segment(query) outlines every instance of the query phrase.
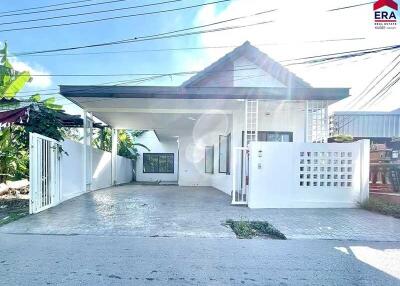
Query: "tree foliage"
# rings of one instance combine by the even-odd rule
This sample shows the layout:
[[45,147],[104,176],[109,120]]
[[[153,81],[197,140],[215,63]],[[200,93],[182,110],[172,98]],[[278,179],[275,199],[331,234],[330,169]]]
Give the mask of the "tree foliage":
[[[118,155],[131,159],[136,160],[138,157],[138,153],[137,148],[138,146],[142,147],[147,150],[150,151],[148,147],[142,144],[135,142],[135,139],[141,136],[145,131],[138,131],[118,130],[118,149],[117,151]],[[106,151],[111,152],[112,144],[112,133],[110,128],[103,128],[98,131],[93,141],[93,145],[97,148]]]
[[7,51],[7,45],[5,42],[3,49],[0,50],[0,54],[2,55],[0,62],[0,99],[7,98],[5,99],[10,99],[14,98],[17,93],[24,87],[26,83],[30,82],[32,79],[28,71],[24,71],[20,72],[14,70],[12,66],[7,57],[8,52]]
[[[59,141],[63,141],[62,124],[57,116],[57,111],[61,110],[62,106],[55,103],[55,98],[50,98],[42,100],[39,94],[33,94],[27,102],[31,107],[29,113],[29,120],[23,126],[14,124],[0,129],[0,182],[28,177],[29,169],[29,133],[31,132],[40,134],[54,139]],[[19,91],[32,79],[28,71],[24,71],[20,72],[13,69],[12,65],[8,59],[7,44],[0,51],[0,99],[6,99],[5,105],[10,108],[18,108],[18,105],[12,104],[7,104],[7,101],[11,102],[16,96]]]
[[0,132],[0,183],[12,179],[16,180],[27,177],[29,172],[29,159],[28,150],[25,145],[15,138],[15,132],[14,128],[21,129],[21,127],[11,127],[1,129]]

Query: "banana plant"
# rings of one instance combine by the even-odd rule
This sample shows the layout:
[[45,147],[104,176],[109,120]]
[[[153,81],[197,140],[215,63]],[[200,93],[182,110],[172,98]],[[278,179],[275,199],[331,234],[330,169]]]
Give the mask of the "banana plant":
[[[135,142],[136,138],[141,136],[145,131],[136,131],[118,130],[118,152],[117,150],[118,155],[135,160],[138,156],[137,147],[141,147],[149,151],[151,150],[143,144]],[[93,142],[94,147],[106,151],[110,152],[112,143],[111,128],[104,128],[103,130],[99,130],[94,139]]]
[[55,104],[56,99],[53,97],[48,98],[42,101],[41,98],[42,97],[38,94],[35,94],[30,97],[30,101],[37,104],[41,104],[45,107],[52,110],[56,110],[57,111],[62,110],[62,105]]
[[1,65],[0,66],[0,99],[10,99],[14,98],[19,91],[29,82],[33,79],[28,71],[18,72],[14,70],[12,66],[7,57],[8,54],[7,49],[7,45],[5,42],[3,49],[0,50],[2,57],[0,61]]

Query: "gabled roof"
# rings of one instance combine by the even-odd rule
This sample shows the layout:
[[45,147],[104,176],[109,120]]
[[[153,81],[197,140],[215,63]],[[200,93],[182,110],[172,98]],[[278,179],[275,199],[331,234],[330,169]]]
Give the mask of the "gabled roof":
[[209,66],[186,81],[181,85],[184,87],[195,87],[209,77],[213,77],[216,72],[224,70],[227,65],[231,64],[240,57],[244,57],[268,73],[286,86],[293,88],[311,88],[311,85],[306,82],[296,75],[271,58],[266,54],[262,52],[257,48],[251,45],[247,40],[244,44],[236,48],[231,52],[227,54],[214,63]]

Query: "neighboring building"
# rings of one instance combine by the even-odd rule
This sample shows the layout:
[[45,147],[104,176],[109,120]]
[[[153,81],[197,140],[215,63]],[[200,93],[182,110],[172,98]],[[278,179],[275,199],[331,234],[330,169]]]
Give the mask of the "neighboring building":
[[335,112],[330,118],[330,136],[341,135],[350,135],[357,139],[370,139],[375,143],[388,143],[390,146],[393,138],[400,138],[400,112],[397,110],[392,112],[381,112],[359,111],[347,111]]
[[366,186],[364,173],[367,159],[362,151],[365,146],[359,143],[349,144],[310,144],[314,142],[326,142],[329,135],[328,105],[347,97],[349,93],[349,88],[314,88],[310,85],[259,50],[246,42],[185,82],[180,87],[164,86],[61,86],[60,93],[84,109],[86,115],[91,114],[116,129],[155,130],[140,142],[150,146],[151,152],[143,151],[137,165],[137,181],[175,181],[181,186],[210,186],[232,195],[232,203],[247,204],[251,207],[349,207],[364,199]]

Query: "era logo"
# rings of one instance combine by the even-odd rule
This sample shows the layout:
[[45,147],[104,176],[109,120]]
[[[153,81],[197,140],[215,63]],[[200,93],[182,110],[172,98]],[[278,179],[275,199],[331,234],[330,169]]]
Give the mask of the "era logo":
[[396,13],[398,9],[398,4],[393,0],[379,0],[374,3],[373,7],[374,11],[375,26],[377,29],[394,28],[397,24],[397,18]]

